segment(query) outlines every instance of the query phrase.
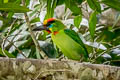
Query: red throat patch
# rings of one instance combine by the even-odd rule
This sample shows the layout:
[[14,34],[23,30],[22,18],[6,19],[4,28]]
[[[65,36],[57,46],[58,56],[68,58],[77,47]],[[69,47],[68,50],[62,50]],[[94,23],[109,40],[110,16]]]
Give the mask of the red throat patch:
[[58,31],[54,31],[53,35],[54,33],[54,35],[58,34]]
[[52,32],[50,30],[46,30],[48,33],[49,34]]

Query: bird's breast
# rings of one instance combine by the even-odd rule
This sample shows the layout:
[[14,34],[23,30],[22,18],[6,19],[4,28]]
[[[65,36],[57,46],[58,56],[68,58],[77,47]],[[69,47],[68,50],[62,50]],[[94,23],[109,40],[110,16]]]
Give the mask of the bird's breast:
[[80,54],[79,53],[80,49],[80,45],[70,37],[66,34],[65,34],[64,30],[60,30],[62,31],[58,31],[60,32],[55,35],[53,33],[51,36],[54,43],[56,44],[59,49],[60,47],[60,49],[64,54],[66,56],[69,58],[74,59],[80,59]]

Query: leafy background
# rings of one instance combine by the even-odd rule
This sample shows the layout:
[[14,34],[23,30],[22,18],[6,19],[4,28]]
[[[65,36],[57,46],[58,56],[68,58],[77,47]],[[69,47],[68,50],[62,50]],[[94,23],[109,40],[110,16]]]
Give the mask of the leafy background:
[[83,41],[86,46],[89,53],[90,58],[89,62],[93,63],[102,64],[108,64],[112,65],[119,66],[120,58],[120,22],[120,11],[120,1],[118,0],[0,0],[0,45],[1,43],[0,50],[0,56],[2,57],[17,58],[27,58],[42,59],[46,58],[46,56],[50,58],[55,58],[60,59],[63,55],[61,51],[60,51],[52,41],[49,35],[44,31],[37,32],[33,32],[32,29],[37,26],[41,25],[44,20],[53,17],[61,20],[67,27],[69,29],[75,30]]

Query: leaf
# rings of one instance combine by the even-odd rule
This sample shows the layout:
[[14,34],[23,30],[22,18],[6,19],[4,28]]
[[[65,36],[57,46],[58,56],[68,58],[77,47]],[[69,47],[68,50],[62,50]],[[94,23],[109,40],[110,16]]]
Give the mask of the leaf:
[[20,4],[10,3],[3,3],[5,4],[0,4],[0,10],[2,11],[13,12],[18,13],[22,13],[30,11],[27,7],[23,6],[18,5]]
[[112,8],[113,8],[120,11],[120,1],[118,0],[102,0],[103,3],[111,7]]
[[[31,51],[30,49],[23,49],[22,51],[25,56],[28,57]],[[21,54],[23,58],[25,57]],[[19,55],[16,56],[19,57]]]
[[29,22],[31,23],[40,22],[40,18],[38,17],[33,19]]
[[87,0],[88,4],[91,9],[96,10],[96,11],[101,13],[101,7],[99,2],[98,4],[98,0]]
[[13,20],[8,19],[10,18],[5,18],[4,16],[0,16],[0,20],[4,21],[3,22],[3,24],[0,28],[0,32],[4,32],[5,29],[9,26],[10,26]]
[[9,34],[11,34],[21,27],[21,25],[25,24],[23,23],[19,23],[21,24],[15,23],[13,26],[13,27]]
[[34,8],[34,10],[30,13],[30,17],[31,17],[38,12],[41,7],[40,3],[39,5],[35,5]]
[[25,0],[26,2],[25,1],[26,5],[27,7],[30,3],[30,0]]
[[37,59],[41,59],[40,53],[38,49],[36,47],[36,52],[35,52]]
[[[4,49],[5,54],[9,57],[11,58],[15,58],[16,57],[12,54],[5,50]],[[4,55],[1,48],[0,49],[0,55],[3,55],[4,57]]]
[[56,7],[57,0],[53,0],[53,2],[51,10],[51,16],[52,18],[54,14],[54,10]]
[[4,3],[3,2],[3,0],[0,0],[0,4]]
[[90,34],[92,38],[93,39],[94,39],[94,35],[96,26],[97,21],[96,12],[95,10],[90,16],[89,23],[89,28]]
[[103,30],[103,36],[105,41],[107,42],[112,41],[115,37],[115,36],[114,32],[106,30]]
[[2,16],[0,16],[0,20],[4,21],[2,22],[4,23],[8,23],[10,21]]
[[79,14],[83,15],[82,14],[81,8],[78,7],[78,6],[74,0],[65,0],[65,4],[75,15],[79,15]]
[[8,17],[9,20],[13,18],[11,17],[15,14],[13,12],[9,12],[7,17]]
[[8,0],[4,0],[4,3],[8,3]]
[[80,4],[84,1],[82,0],[76,0],[77,3]]
[[[21,2],[21,0],[16,0],[15,2],[16,4],[20,4]],[[11,1],[12,2],[15,0]],[[10,3],[10,0],[9,1]]]
[[57,0],[56,6],[57,5],[62,5],[64,2],[64,0]]
[[51,4],[52,0],[47,0],[47,14],[45,15],[45,19],[47,19],[51,17],[50,14],[51,16]]
[[[47,0],[47,13],[44,19],[47,19],[53,17],[54,13],[54,10],[56,7],[57,0]],[[52,2],[53,2],[53,3],[52,4]]]
[[[29,36],[28,35],[28,39],[23,43],[19,45],[18,46],[19,49],[21,50],[30,48],[32,46],[31,43],[33,42],[31,37]],[[19,54],[18,50],[14,49],[16,50],[12,51],[12,55],[13,54],[17,56],[18,52]],[[25,35],[22,39],[23,41],[24,37],[26,37]],[[20,41],[19,42],[20,44]]]
[[78,15],[80,16],[76,16],[74,19],[74,24],[78,29],[82,20],[82,16]]
[[[55,58],[58,57],[58,54],[53,44],[45,42],[45,44],[42,45],[41,48],[49,58]],[[41,42],[41,41],[40,41]],[[40,44],[41,44],[41,43]]]

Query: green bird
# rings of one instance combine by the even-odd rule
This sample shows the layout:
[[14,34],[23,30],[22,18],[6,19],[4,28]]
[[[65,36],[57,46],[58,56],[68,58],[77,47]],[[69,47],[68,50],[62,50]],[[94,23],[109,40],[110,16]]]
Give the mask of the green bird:
[[76,60],[81,60],[81,59],[85,61],[87,61],[89,57],[88,54],[87,50],[84,44],[77,33],[76,32],[72,30],[66,29],[66,26],[60,21],[56,19],[52,18],[45,20],[43,23],[42,27],[38,27],[33,29],[33,31],[47,30],[46,31],[50,34],[51,32],[51,36],[52,40],[57,47],[61,50],[64,55],[65,56],[69,58],[69,59]]

